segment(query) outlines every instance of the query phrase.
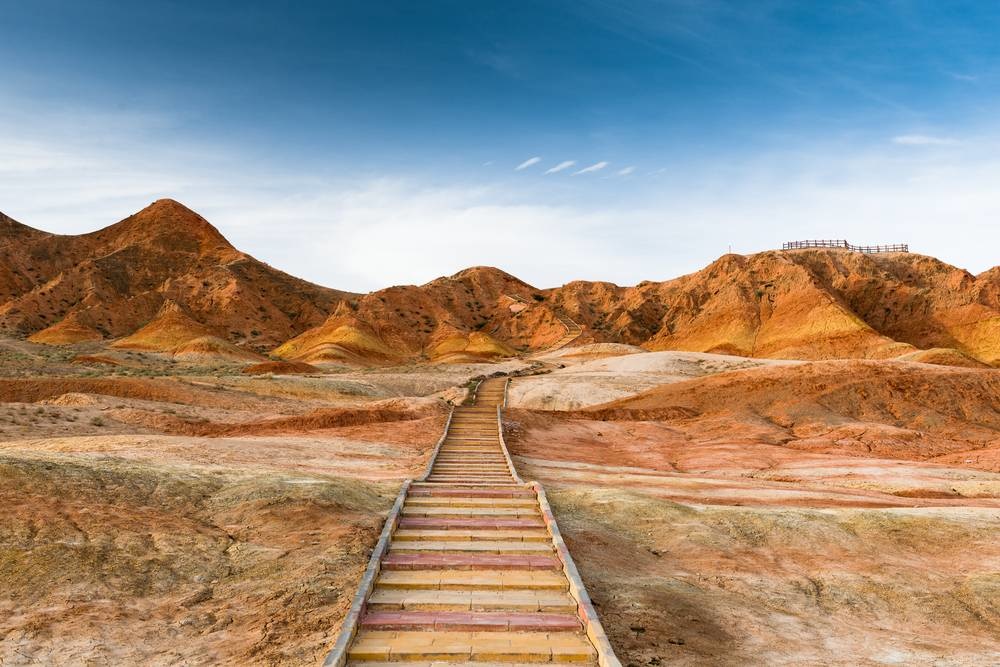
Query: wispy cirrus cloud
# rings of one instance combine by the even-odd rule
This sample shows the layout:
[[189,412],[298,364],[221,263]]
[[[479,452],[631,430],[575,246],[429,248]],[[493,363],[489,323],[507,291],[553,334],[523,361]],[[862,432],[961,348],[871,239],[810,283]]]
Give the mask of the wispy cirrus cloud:
[[628,166],[616,172],[620,176],[626,176],[630,175],[635,172],[635,166]]
[[576,172],[575,171],[575,175],[597,172],[605,168],[610,164],[606,161],[600,161],[582,169]]
[[920,134],[907,134],[905,135],[899,135],[892,138],[892,142],[898,145],[915,146],[936,146],[955,145],[961,142],[951,137],[942,137]]
[[[832,151],[828,144],[801,145],[793,152],[762,153],[723,164],[715,161],[659,167],[652,174],[671,174],[671,178],[613,178],[627,168],[600,161],[586,168],[612,176],[580,179],[490,178],[492,170],[454,175],[445,187],[434,174],[337,175],[335,171],[306,177],[300,167],[282,169],[252,152],[188,141],[177,131],[163,138],[164,119],[131,114],[56,116],[24,103],[0,108],[0,209],[27,224],[58,233],[86,233],[129,215],[160,196],[177,198],[206,216],[238,247],[270,264],[324,285],[358,291],[423,281],[472,265],[497,265],[538,286],[558,285],[577,278],[608,280],[621,284],[676,276],[700,268],[729,248],[744,253],[780,246],[782,240],[837,235],[861,242],[909,242],[912,248],[979,272],[995,264],[1000,234],[994,222],[1000,215],[1000,129],[962,128],[967,139],[946,150],[895,147],[890,139]],[[430,237],[440,240],[420,253],[412,252]],[[551,247],[564,249],[558,261],[552,260]],[[513,164],[498,158],[496,164],[506,170]]]
[[541,158],[537,156],[528,159],[518,165],[515,169],[515,171],[520,171],[528,168],[540,162]]
[[547,170],[546,170],[545,174],[551,174],[560,172],[565,170],[575,165],[577,161],[573,160],[567,160],[561,162],[555,166]]

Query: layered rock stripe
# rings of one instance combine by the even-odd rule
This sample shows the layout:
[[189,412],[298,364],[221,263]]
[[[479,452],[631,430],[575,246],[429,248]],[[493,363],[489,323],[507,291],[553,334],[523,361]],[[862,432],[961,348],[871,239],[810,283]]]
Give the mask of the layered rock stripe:
[[558,550],[564,548],[540,487],[521,482],[502,443],[497,410],[504,400],[506,379],[496,378],[481,383],[471,406],[456,408],[425,479],[407,485],[397,504],[398,516],[389,518],[395,525],[376,570],[353,637],[342,656],[331,653],[326,664],[396,664],[427,665],[436,662],[527,664],[557,662],[620,665],[607,648],[599,654],[588,634],[597,624],[580,582],[571,564],[568,570]]

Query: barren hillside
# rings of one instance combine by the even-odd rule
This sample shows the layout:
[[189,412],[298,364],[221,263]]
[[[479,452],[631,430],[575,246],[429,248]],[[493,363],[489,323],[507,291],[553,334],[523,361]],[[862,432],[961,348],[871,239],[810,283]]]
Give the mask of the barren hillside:
[[61,344],[117,338],[129,335],[150,323],[167,303],[176,304],[201,325],[197,332],[181,332],[165,344],[168,350],[209,334],[250,349],[265,350],[323,321],[336,302],[351,295],[308,283],[276,270],[235,249],[208,221],[173,200],[159,200],[136,214],[99,231],[78,236],[59,236],[35,230],[4,217],[0,224],[0,331],[31,336],[34,341]]
[[117,345],[178,355],[254,360],[252,353],[268,352],[286,360],[310,363],[389,364],[415,360],[473,362],[546,349],[568,335],[571,343],[624,343],[652,350],[674,350],[781,359],[895,358],[965,366],[1000,363],[1000,269],[974,275],[930,257],[904,253],[868,255],[837,249],[762,252],[751,256],[726,255],[700,271],[674,279],[625,287],[602,282],[575,281],[558,288],[538,289],[496,268],[476,267],[417,286],[394,286],[360,296],[322,287],[286,275],[237,250],[207,220],[172,200],[161,200],[132,216],[101,231],[79,236],[54,236],[0,216],[0,330],[51,345],[118,341]]

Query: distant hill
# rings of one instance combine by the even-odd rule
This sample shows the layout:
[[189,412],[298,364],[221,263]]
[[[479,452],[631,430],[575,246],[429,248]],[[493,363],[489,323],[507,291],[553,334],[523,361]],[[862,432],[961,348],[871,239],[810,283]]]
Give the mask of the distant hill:
[[[655,350],[672,349],[762,357],[810,359],[895,357],[955,365],[1000,364],[1000,267],[975,276],[930,257],[904,253],[868,255],[837,249],[770,251],[748,256],[725,255],[700,271],[671,280],[622,287],[610,283],[578,281],[553,289],[538,289],[496,268],[476,267],[417,286],[397,286],[362,295],[322,287],[291,277],[237,250],[207,220],[173,200],[161,200],[121,222],[91,234],[61,237],[24,226],[0,214],[0,331],[50,344],[117,340],[116,346],[185,354],[252,358],[233,347],[301,362],[392,363],[411,360],[465,361],[495,358],[547,348],[558,341],[627,343]],[[576,339],[567,335],[568,321],[583,327]]]
[[995,268],[976,276],[928,256],[905,253],[867,255],[833,248],[789,251],[770,251],[748,256],[726,255],[697,272],[666,282],[647,282],[634,287],[620,287],[606,283],[576,282],[545,293],[552,304],[586,327],[595,340],[631,343],[655,350],[682,350],[777,358],[814,359],[845,358],[886,358],[912,353],[917,349],[949,348],[989,364],[1000,364],[1000,269]]
[[95,232],[77,236],[62,236],[41,232],[0,215],[0,331],[31,336],[33,340],[58,344],[125,337],[150,323],[167,303],[173,303],[201,325],[201,336],[211,334],[252,350],[267,350],[304,331],[323,322],[336,303],[353,295],[319,286],[297,279],[239,252],[204,218],[175,201],[164,199],[115,224]]

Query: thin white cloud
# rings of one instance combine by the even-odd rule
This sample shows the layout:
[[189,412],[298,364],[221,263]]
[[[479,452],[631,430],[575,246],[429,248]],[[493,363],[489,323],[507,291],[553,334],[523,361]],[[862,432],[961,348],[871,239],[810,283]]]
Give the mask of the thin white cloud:
[[955,145],[959,143],[956,139],[948,137],[940,137],[918,134],[908,134],[893,137],[892,142],[899,145],[914,146],[932,146]]
[[494,163],[494,161],[490,160],[492,161],[487,161],[483,163],[484,168],[485,167],[492,166]]
[[573,166],[577,163],[573,160],[566,160],[547,170],[545,174],[557,173]]
[[617,172],[619,176],[626,176],[630,175],[635,172],[636,167],[632,166],[627,166]]
[[956,73],[950,73],[951,77],[956,80],[966,82],[975,82],[979,80],[979,76],[975,75]]
[[605,168],[610,164],[606,161],[601,161],[575,172],[575,175],[597,172]]
[[[910,242],[911,248],[978,272],[996,264],[1000,213],[1000,134],[984,127],[966,130],[971,138],[946,151],[910,149],[902,160],[890,140],[865,147],[802,144],[794,151],[680,165],[672,162],[658,172],[672,176],[636,182],[634,197],[619,198],[612,181],[585,179],[567,182],[566,193],[535,178],[515,179],[519,184],[478,186],[464,174],[451,188],[425,182],[420,177],[367,179],[362,176],[305,175],[301,168],[283,170],[235,147],[188,141],[173,131],[165,142],[160,118],[125,116],[55,118],[34,107],[0,104],[0,210],[30,225],[58,233],[78,233],[103,227],[163,196],[174,197],[202,213],[241,249],[272,265],[327,286],[356,291],[420,282],[475,264],[497,265],[542,288],[577,279],[609,280],[621,284],[673,277],[700,268],[732,247],[748,252],[779,247],[782,241],[835,235],[859,243]],[[553,260],[551,246],[564,250]],[[78,131],[84,120],[89,132]]]
[[540,162],[541,158],[537,156],[528,159],[523,162],[516,167],[514,171],[518,171],[526,169]]

